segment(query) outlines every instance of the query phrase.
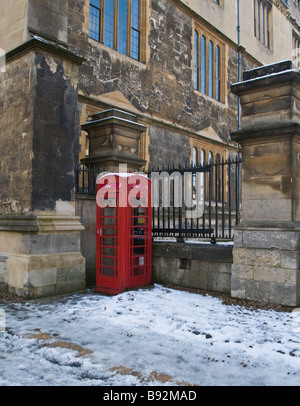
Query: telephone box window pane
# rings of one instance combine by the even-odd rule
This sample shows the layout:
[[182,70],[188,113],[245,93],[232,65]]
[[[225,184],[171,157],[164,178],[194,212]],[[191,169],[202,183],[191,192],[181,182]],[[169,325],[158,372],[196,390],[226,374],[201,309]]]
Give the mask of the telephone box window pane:
[[114,47],[114,0],[105,0],[104,21],[104,44],[109,47],[112,48]]
[[103,257],[103,265],[105,266],[114,267],[115,265],[115,259],[113,258],[107,257]]
[[103,235],[114,236],[115,234],[115,228],[113,227],[105,227],[103,230]]
[[115,256],[115,248],[111,247],[103,247],[103,255],[110,256]]
[[114,226],[116,222],[116,218],[114,217],[105,217],[104,220],[104,225],[110,226]]
[[108,276],[113,277],[115,276],[115,269],[113,268],[107,267],[103,267],[102,269],[102,273],[104,276]]
[[145,238],[141,237],[142,238],[134,238],[134,247],[133,249],[134,255],[143,255],[145,252]]
[[104,216],[107,217],[114,217],[116,215],[116,211],[114,207],[105,207],[104,210]]
[[110,246],[115,246],[115,238],[111,238],[105,237],[103,239],[103,245]]
[[127,16],[128,8],[128,2],[127,0],[123,0],[119,2],[118,25],[118,51],[124,54],[127,54],[127,28],[128,20]]
[[133,272],[133,276],[137,276],[142,275],[145,273],[145,267],[143,264],[142,266],[136,267],[134,267]]
[[145,207],[136,207],[135,209],[134,207],[134,211],[133,215],[136,217],[142,215],[144,216],[145,214]]

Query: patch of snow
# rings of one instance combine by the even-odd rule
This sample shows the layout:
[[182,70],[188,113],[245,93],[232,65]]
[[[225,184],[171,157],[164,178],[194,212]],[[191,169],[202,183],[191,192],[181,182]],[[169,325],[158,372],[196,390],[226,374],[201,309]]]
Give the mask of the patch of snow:
[[[6,330],[0,332],[0,386],[18,385],[27,386],[35,385],[60,386],[68,385],[95,386],[179,385],[183,382],[203,386],[229,386],[237,385],[260,386],[299,385],[300,373],[300,333],[296,323],[300,313],[278,312],[271,310],[251,310],[240,306],[226,305],[218,298],[167,288],[155,284],[153,288],[130,291],[114,296],[106,296],[89,291],[61,298],[51,298],[19,304],[0,303],[0,307],[6,317]],[[154,371],[168,378],[163,382],[156,378],[148,379]],[[86,355],[80,356],[76,348],[82,348],[90,351]],[[120,366],[139,373],[120,373]],[[75,344],[71,347],[54,345],[62,342]],[[34,333],[46,333],[38,338],[32,338]]]

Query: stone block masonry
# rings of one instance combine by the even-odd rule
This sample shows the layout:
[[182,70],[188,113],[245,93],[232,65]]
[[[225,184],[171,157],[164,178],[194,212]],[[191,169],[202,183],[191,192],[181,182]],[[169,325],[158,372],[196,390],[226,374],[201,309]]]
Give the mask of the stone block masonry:
[[152,251],[153,249],[153,280],[158,283],[168,284],[172,284],[184,287],[200,289],[206,291],[230,294],[231,290],[232,245],[224,245],[210,246],[209,244],[166,242],[161,242],[153,242]]
[[300,72],[293,68],[291,60],[245,72],[243,82],[232,86],[233,92],[240,96],[242,108],[242,129],[231,135],[233,139],[241,144],[243,160],[242,175],[242,199],[241,222],[235,229],[231,287],[231,293],[233,297],[249,299],[268,303],[295,306],[300,304],[300,217],[299,204],[300,198],[299,179],[299,153],[300,137],[298,112],[300,100],[299,94]]
[[252,232],[241,227],[236,231],[237,235],[233,252],[232,281],[232,289],[231,293],[234,297],[245,298],[278,304],[289,305],[297,305],[299,302],[299,289],[300,237],[299,230],[277,230],[267,231],[263,229]]

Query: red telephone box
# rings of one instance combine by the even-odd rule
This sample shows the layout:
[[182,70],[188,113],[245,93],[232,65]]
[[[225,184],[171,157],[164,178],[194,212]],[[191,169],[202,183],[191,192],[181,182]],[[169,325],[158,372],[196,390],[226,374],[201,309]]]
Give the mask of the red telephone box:
[[152,278],[152,242],[151,199],[151,182],[146,176],[138,174],[123,174],[107,174],[100,177],[97,181],[97,217],[96,254],[96,282],[95,291],[111,294],[118,294],[128,289],[150,285]]

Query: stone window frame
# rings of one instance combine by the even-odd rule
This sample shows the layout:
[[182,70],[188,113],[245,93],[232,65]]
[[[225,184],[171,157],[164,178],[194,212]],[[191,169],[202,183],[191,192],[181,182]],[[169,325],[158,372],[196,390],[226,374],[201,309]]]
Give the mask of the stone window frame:
[[260,43],[266,47],[266,48],[271,50],[272,46],[272,3],[268,0],[253,0],[253,9],[254,17],[253,21],[254,25],[254,35]]
[[299,49],[300,47],[300,38],[299,34],[297,34],[293,29],[292,34],[292,49]]
[[100,5],[99,12],[100,17],[99,26],[99,38],[92,38],[90,35],[90,18],[91,0],[85,0],[86,27],[88,35],[88,39],[94,44],[97,44],[105,47],[129,58],[133,61],[145,63],[149,57],[149,52],[147,44],[147,40],[149,29],[148,15],[149,11],[149,0],[139,0],[140,4],[140,16],[139,39],[139,54],[137,59],[131,55],[131,33],[133,28],[131,25],[131,8],[133,0],[126,0],[128,1],[127,28],[127,48],[125,53],[118,51],[118,5],[120,0],[115,0],[114,26],[113,43],[112,47],[104,44],[104,8],[105,0],[99,0]]
[[[215,164],[217,159],[222,164],[222,160],[226,161],[227,152],[223,149],[218,148],[212,145],[204,144],[200,142],[193,142],[192,147],[192,153],[191,164],[194,166],[201,166],[209,164],[210,160]],[[216,186],[215,182],[216,182],[215,176],[213,176],[212,181],[212,201],[216,200],[215,192],[218,187],[218,202],[220,202],[221,193],[221,187],[220,183]],[[228,189],[227,180],[227,174],[225,170],[224,175],[224,203],[228,202],[227,201],[227,193]],[[207,185],[208,185],[208,175],[204,173],[203,183],[204,181],[205,195],[206,200],[209,198]],[[220,175],[220,165],[218,168]]]
[[[226,99],[226,83],[225,60],[225,43],[215,35],[202,27],[199,24],[195,23],[193,29],[193,83],[194,91],[199,92],[204,95],[219,102],[224,104]],[[210,43],[213,47],[213,59],[210,58]],[[203,38],[205,38],[205,59],[203,56]],[[218,49],[219,63],[216,63],[216,53]],[[205,72],[205,79],[203,82],[203,76]],[[198,35],[198,42],[196,38]],[[197,51],[196,48],[198,43]]]

